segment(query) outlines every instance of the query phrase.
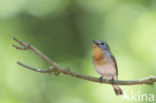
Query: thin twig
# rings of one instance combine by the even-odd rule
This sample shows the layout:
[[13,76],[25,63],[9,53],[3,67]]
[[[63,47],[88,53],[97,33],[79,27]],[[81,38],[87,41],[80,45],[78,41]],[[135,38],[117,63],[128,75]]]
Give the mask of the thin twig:
[[[21,41],[14,37],[13,39],[22,46],[24,47],[20,47],[15,45],[12,46],[16,48],[16,49],[25,50],[30,49],[36,53],[36,54],[40,56],[44,59],[49,63],[55,67],[55,68],[42,71],[44,70],[42,70],[27,66],[27,65],[20,63],[22,62],[17,62],[18,65],[19,63],[19,65],[24,67],[30,70],[32,70],[36,72],[45,73],[51,73],[55,71],[55,72],[59,74],[60,73],[64,73],[62,74],[68,75],[79,78],[90,81],[102,83],[108,84],[112,84],[112,82],[113,81],[104,79],[102,81],[97,78],[90,76],[85,75],[74,72],[69,69],[66,69],[60,66],[46,56],[42,53],[36,48],[30,44],[25,42]],[[122,85],[137,85],[146,84],[150,85],[154,83],[155,81],[156,83],[156,76],[150,76],[142,79],[134,80],[115,80],[113,83],[113,84]]]
[[22,63],[17,61],[17,64],[26,68],[33,71],[43,73],[52,73],[53,72],[55,68],[50,68],[47,70],[43,70],[35,68],[25,65]]

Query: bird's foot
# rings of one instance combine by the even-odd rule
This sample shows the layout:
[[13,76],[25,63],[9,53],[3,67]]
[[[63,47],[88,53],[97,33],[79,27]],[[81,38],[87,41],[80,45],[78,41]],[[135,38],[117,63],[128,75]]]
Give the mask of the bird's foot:
[[114,78],[111,79],[112,84],[115,84]]
[[99,79],[99,82],[102,83],[103,76],[102,78],[102,75]]

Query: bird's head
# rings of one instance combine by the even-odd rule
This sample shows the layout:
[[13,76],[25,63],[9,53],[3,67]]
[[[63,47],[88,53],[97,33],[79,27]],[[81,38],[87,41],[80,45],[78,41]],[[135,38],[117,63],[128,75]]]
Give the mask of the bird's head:
[[105,42],[100,40],[93,40],[94,46],[96,46],[103,50],[104,51],[110,51],[109,45]]

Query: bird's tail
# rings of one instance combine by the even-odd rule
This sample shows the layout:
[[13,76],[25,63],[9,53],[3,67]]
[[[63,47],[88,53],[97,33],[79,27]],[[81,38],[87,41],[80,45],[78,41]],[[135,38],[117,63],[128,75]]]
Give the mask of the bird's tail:
[[118,95],[122,95],[123,93],[122,89],[117,85],[112,85],[114,89],[115,94],[118,96]]

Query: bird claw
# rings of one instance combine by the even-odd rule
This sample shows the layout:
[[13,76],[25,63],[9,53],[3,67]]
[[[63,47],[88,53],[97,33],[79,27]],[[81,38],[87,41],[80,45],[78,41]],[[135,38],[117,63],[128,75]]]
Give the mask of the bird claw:
[[102,83],[103,78],[102,75],[99,79],[99,82]]
[[111,79],[112,84],[115,84],[114,78]]

